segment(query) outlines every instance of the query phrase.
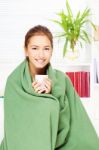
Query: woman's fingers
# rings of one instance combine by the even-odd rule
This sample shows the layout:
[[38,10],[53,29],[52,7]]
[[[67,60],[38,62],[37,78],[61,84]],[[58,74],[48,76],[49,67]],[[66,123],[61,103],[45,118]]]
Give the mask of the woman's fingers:
[[45,93],[45,89],[42,89],[38,91],[39,95],[41,93]]
[[40,93],[50,93],[51,91],[52,85],[52,81],[50,79],[46,78],[47,79],[43,79],[45,80],[41,83],[37,81],[34,81],[32,84],[33,89],[34,87],[35,92]]
[[50,93],[51,91],[52,85],[52,81],[50,79],[46,79],[44,80],[45,86],[45,93]]
[[41,90],[41,83],[40,83],[36,81],[35,80],[32,84],[33,89],[34,87],[35,92],[37,92]]

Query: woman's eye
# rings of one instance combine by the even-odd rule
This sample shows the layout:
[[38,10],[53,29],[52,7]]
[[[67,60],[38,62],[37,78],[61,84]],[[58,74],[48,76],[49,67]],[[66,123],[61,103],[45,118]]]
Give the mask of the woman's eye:
[[32,50],[37,50],[37,48],[35,47],[33,47]]
[[51,50],[49,48],[45,48],[45,50]]

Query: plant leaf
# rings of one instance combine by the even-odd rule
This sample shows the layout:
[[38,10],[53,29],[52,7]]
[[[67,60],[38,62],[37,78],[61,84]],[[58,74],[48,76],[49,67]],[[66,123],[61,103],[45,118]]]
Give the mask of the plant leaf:
[[57,20],[51,19],[51,21],[60,25],[61,25],[61,22]]
[[83,38],[84,36],[89,44],[91,42],[89,38],[88,33],[86,31],[82,30],[83,36]]
[[63,50],[63,58],[65,55],[67,50],[68,40],[65,40],[65,42]]
[[91,27],[95,28],[93,29],[96,30],[96,27],[94,23],[90,20],[87,21],[93,26]]
[[87,19],[85,18],[91,15],[90,13],[90,9],[89,8],[85,8],[81,16],[80,17],[80,22],[83,21],[84,21],[84,19]]
[[66,36],[66,33],[58,33],[53,37],[62,37]]
[[80,34],[80,39],[81,39],[86,42],[87,42],[86,38],[84,36]]
[[76,19],[80,17],[80,10],[77,14]]
[[66,0],[66,6],[68,14],[72,19],[73,15],[73,14],[71,10],[70,6],[68,2],[68,0]]
[[77,41],[80,43],[80,47],[82,48],[83,46],[81,41]]

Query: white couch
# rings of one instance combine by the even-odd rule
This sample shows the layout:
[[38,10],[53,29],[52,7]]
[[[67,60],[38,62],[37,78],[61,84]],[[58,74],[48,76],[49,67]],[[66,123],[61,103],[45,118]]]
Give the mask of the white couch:
[[0,144],[2,140],[4,135],[4,114],[3,111],[4,113],[3,108],[3,98],[0,98]]

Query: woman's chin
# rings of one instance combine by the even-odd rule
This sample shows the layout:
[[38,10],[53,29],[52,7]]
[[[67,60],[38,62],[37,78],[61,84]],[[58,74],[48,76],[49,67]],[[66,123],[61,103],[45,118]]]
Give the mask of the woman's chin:
[[35,63],[35,67],[37,68],[42,69],[46,67],[48,63],[46,62],[44,63]]
[[43,69],[46,65],[45,64],[43,65],[39,64],[41,65],[36,65],[35,67],[39,69]]

